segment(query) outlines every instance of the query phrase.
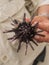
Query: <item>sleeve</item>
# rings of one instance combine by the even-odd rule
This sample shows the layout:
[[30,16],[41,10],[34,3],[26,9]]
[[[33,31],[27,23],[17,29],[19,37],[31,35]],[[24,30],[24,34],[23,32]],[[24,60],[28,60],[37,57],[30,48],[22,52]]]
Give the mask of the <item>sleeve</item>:
[[38,7],[45,5],[49,5],[49,0],[39,0]]

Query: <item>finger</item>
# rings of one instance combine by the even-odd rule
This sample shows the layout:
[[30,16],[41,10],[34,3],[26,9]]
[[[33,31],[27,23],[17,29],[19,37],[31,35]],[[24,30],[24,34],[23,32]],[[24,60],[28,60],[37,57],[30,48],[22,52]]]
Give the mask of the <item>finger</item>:
[[33,20],[32,19],[32,24],[35,22],[43,22],[41,21],[48,19],[46,17],[42,16],[35,16]]
[[[43,22],[39,21],[38,28],[39,28],[45,31],[49,32],[49,20],[47,19],[45,20],[41,21]],[[32,23],[32,25],[36,23],[38,23],[34,21],[34,23]]]
[[32,24],[35,22],[37,22],[41,20],[39,16],[35,16],[33,20],[32,19]]
[[26,22],[30,22],[30,19],[28,18],[26,18]]
[[45,37],[39,36],[36,35],[35,38],[38,42],[49,42],[49,33],[44,31],[45,32],[39,33],[46,36]]
[[39,23],[38,27],[43,30],[49,32],[49,19],[48,21],[46,20],[43,22],[39,22]]

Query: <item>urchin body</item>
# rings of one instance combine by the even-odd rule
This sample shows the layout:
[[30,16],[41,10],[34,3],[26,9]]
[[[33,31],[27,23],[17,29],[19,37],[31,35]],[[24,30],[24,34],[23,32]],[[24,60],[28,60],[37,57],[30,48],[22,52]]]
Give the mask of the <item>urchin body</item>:
[[[38,23],[37,23],[33,26],[32,27],[31,22],[26,22],[25,18],[25,14],[24,17],[23,22],[19,23],[18,27],[13,28],[12,30],[6,31],[4,33],[10,32],[14,32],[15,34],[12,38],[8,38],[8,40],[12,40],[13,41],[17,39],[19,40],[19,43],[17,51],[18,53],[21,47],[21,43],[23,42],[26,43],[26,50],[25,54],[27,54],[27,53],[28,43],[33,50],[34,50],[34,49],[30,42],[31,41],[35,44],[36,44],[37,47],[38,45],[35,41],[34,37],[36,36],[34,35],[45,36],[41,34],[38,33],[42,31],[37,31]],[[11,25],[18,24],[17,20],[12,21],[15,23],[13,24]]]

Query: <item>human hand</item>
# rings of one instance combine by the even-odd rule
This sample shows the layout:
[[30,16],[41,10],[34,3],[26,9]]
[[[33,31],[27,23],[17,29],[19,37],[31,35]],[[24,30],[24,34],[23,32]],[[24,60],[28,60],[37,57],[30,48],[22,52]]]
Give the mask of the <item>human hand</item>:
[[39,22],[38,28],[43,30],[43,32],[41,34],[45,35],[45,37],[37,36],[36,34],[35,39],[39,42],[49,42],[49,19],[47,17],[41,16],[35,16],[33,20],[32,19],[32,24]]

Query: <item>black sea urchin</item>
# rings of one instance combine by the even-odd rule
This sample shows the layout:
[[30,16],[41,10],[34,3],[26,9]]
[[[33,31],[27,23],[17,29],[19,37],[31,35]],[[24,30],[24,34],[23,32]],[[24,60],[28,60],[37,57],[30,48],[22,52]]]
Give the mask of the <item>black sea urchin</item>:
[[[24,42],[26,43],[26,50],[25,54],[27,54],[27,53],[28,43],[33,50],[34,50],[34,49],[30,42],[31,40],[37,47],[38,45],[35,41],[34,37],[35,35],[44,36],[44,35],[38,33],[42,31],[39,31],[37,32],[38,23],[37,23],[33,26],[32,27],[31,22],[26,22],[25,18],[26,20],[25,16],[26,18],[26,14],[24,14],[23,22],[19,23],[19,24],[18,27],[13,28],[12,30],[6,31],[3,33],[14,32],[15,34],[12,38],[8,38],[8,40],[12,40],[13,41],[17,39],[19,40],[19,43],[17,51],[18,53],[21,47],[21,43]],[[18,24],[18,21],[16,20],[13,21],[14,24],[11,25],[13,25]]]

